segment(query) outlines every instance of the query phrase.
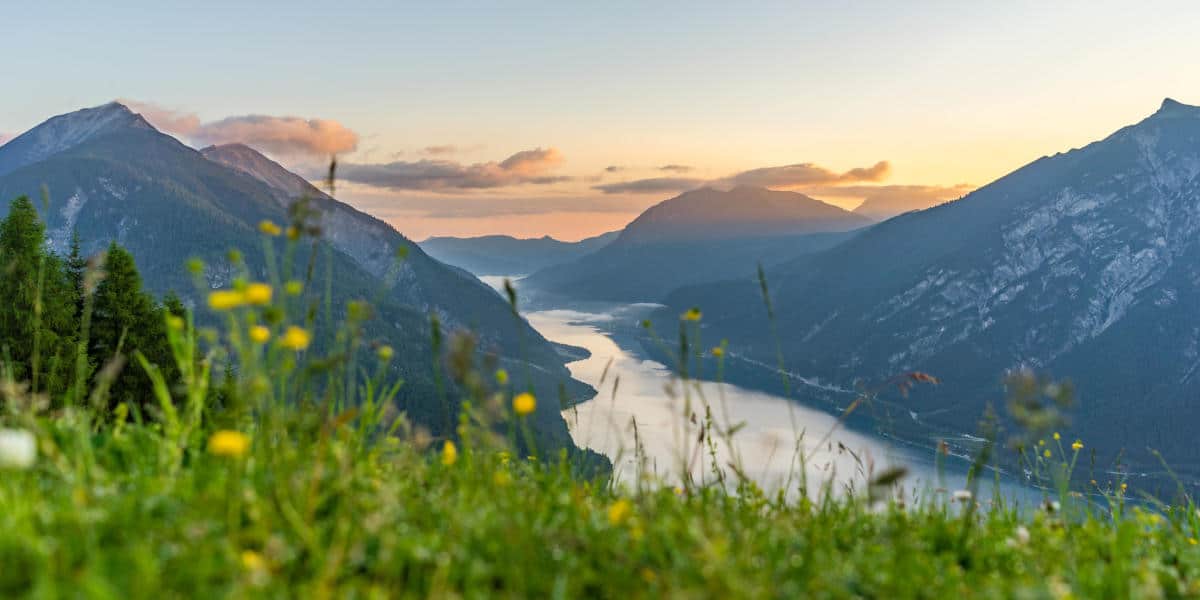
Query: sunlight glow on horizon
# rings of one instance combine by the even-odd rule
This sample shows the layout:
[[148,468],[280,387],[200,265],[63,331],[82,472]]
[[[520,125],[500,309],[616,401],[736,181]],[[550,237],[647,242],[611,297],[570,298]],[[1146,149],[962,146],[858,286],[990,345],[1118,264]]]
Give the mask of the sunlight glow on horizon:
[[[338,156],[346,168],[401,163],[388,172],[360,168],[362,179],[403,178],[402,188],[364,190],[349,184],[339,197],[384,219],[409,237],[495,233],[575,239],[611,230],[679,191],[646,194],[603,194],[596,186],[665,176],[710,181],[753,169],[808,163],[839,173],[889,161],[890,175],[868,185],[981,186],[1040,157],[1085,145],[1152,113],[1164,96],[1200,105],[1200,80],[1190,75],[1200,41],[1191,30],[1200,17],[1200,3],[1164,1],[1153,10],[1112,1],[1010,6],[931,2],[903,5],[871,2],[849,6],[771,2],[737,7],[709,1],[686,5],[487,5],[466,14],[455,7],[349,1],[335,11],[313,1],[166,7],[146,0],[95,11],[66,12],[35,4],[12,14],[2,47],[22,59],[7,65],[5,81],[24,92],[0,97],[0,140],[58,114],[126,97],[181,111],[191,131],[223,140],[247,132],[253,117],[270,119],[282,129],[298,116],[356,133],[355,150]],[[824,201],[851,209],[863,199],[796,188]],[[505,160],[539,149],[559,154],[505,167]],[[54,25],[55,52],[26,52],[43,44],[47,22]],[[463,188],[418,189],[431,181],[455,180]],[[294,169],[299,158],[267,152]],[[263,122],[255,122],[258,139],[273,134]]]

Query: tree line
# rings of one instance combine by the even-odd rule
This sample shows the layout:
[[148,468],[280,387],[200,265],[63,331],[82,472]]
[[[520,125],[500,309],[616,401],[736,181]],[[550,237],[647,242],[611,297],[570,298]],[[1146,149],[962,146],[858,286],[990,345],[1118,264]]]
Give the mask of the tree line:
[[[177,379],[177,371],[167,337],[167,314],[184,315],[184,305],[171,293],[162,302],[144,290],[133,255],[114,241],[104,252],[89,259],[82,256],[78,235],[73,235],[69,256],[61,258],[49,248],[44,224],[29,197],[21,196],[11,203],[7,217],[0,221],[0,374],[6,381],[27,382],[33,393],[46,395],[54,408],[68,403],[101,402],[96,408],[108,412],[123,404],[136,416],[155,403],[151,380],[131,358],[138,351],[161,369],[169,382]],[[96,389],[107,389],[107,393],[91,394]]]

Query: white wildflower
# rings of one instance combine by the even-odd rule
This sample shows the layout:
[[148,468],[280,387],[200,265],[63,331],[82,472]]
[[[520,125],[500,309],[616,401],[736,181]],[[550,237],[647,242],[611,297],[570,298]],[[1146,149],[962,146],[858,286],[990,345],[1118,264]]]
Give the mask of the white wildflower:
[[27,469],[34,464],[36,456],[36,438],[30,431],[16,429],[0,429],[0,468]]
[[1029,530],[1025,526],[1021,525],[1016,528],[1015,532],[1016,540],[1021,544],[1025,544],[1029,543],[1031,537]]

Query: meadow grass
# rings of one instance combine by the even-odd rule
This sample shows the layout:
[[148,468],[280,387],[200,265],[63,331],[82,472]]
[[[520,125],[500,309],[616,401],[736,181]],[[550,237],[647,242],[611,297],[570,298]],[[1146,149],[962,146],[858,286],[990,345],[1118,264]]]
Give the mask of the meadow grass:
[[[804,485],[767,492],[745,477],[735,458],[709,478],[676,477],[676,484],[647,475],[632,483],[581,474],[562,456],[520,456],[516,448],[530,448],[527,418],[539,399],[505,387],[505,372],[462,375],[465,403],[454,439],[435,439],[397,412],[393,401],[401,382],[389,379],[390,347],[363,348],[361,333],[370,307],[350,304],[336,338],[316,357],[311,312],[297,298],[303,285],[276,274],[272,283],[251,281],[248,272],[231,288],[207,297],[222,326],[211,330],[169,315],[167,331],[182,381],[174,390],[142,356],[134,359],[154,379],[158,410],[144,417],[102,412],[106,372],[102,368],[88,400],[58,402],[7,376],[0,387],[0,597],[60,598],[265,597],[995,597],[1200,597],[1200,515],[1193,504],[1127,506],[1124,486],[1109,490],[1099,503],[1062,487],[1040,508],[981,501],[975,492],[933,494],[921,502],[906,501],[900,472],[877,473],[860,491],[809,493]],[[717,444],[733,444],[737,425],[719,424],[706,404],[701,422],[682,424],[686,433],[680,464]],[[1057,452],[1039,462],[1067,483],[1079,450],[1055,441]],[[221,394],[214,394],[212,369],[228,366]],[[701,316],[690,312],[683,317],[685,333]],[[263,235],[279,235],[281,228],[264,223]]]

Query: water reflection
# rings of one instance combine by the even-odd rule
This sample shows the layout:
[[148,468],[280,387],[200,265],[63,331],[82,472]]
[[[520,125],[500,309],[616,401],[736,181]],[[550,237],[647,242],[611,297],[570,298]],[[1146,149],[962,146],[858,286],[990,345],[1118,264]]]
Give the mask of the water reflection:
[[[577,444],[599,451],[613,460],[618,479],[631,484],[639,473],[639,461],[659,479],[677,483],[679,474],[690,471],[695,480],[712,481],[714,460],[728,475],[732,464],[769,491],[783,487],[794,494],[803,486],[814,495],[828,483],[837,494],[852,489],[861,491],[873,474],[898,465],[909,470],[903,486],[907,497],[947,494],[965,486],[966,464],[951,458],[940,476],[931,457],[895,444],[882,437],[839,427],[835,416],[777,396],[726,383],[689,381],[681,383],[665,365],[639,355],[637,342],[612,335],[610,325],[636,323],[651,307],[644,305],[614,305],[584,304],[575,307],[541,310],[524,313],[531,325],[550,341],[586,349],[591,357],[567,364],[572,376],[597,388],[598,396],[563,413]],[[739,425],[731,445],[720,439],[698,443],[697,435],[707,407],[719,429]],[[1005,481],[1000,492],[1007,499],[1019,499],[1023,503],[1041,498],[1034,490]],[[981,484],[981,493],[989,498],[995,489],[991,481]],[[497,289],[502,286],[503,277],[488,277],[483,280]],[[694,413],[698,418],[694,425],[688,415]]]

